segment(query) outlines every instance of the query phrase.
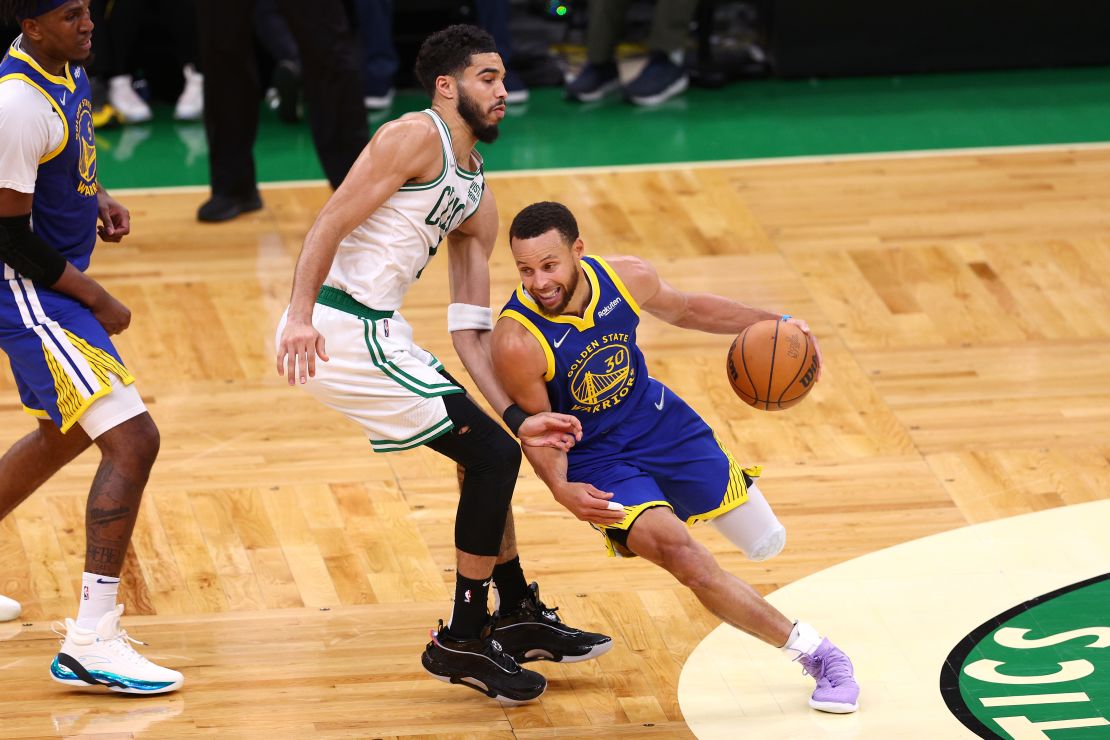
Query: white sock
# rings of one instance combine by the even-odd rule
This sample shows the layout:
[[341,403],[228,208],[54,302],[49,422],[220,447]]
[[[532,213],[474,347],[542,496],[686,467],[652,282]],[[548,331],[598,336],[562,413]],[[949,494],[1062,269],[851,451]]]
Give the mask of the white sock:
[[812,654],[819,646],[823,639],[816,629],[807,623],[796,621],[793,629],[786,643],[781,649],[791,660],[795,660],[802,654]]
[[116,608],[116,602],[119,583],[119,578],[84,572],[82,578],[82,590],[78,616],[76,622],[77,626],[83,629],[95,630],[101,617]]

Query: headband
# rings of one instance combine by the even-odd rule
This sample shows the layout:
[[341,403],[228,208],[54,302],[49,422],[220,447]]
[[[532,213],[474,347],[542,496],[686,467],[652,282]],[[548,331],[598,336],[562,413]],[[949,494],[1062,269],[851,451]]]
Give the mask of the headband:
[[17,14],[17,20],[20,22],[28,18],[36,18],[52,11],[65,4],[69,0],[38,0],[30,11],[23,13]]

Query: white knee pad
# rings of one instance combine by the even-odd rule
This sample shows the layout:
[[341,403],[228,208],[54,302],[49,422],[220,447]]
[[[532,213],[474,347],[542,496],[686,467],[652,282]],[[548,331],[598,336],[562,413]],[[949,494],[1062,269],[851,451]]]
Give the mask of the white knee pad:
[[773,512],[754,481],[748,488],[748,501],[737,508],[715,518],[711,522],[716,529],[740,549],[752,561],[762,561],[772,558],[783,550],[786,540],[786,531]]

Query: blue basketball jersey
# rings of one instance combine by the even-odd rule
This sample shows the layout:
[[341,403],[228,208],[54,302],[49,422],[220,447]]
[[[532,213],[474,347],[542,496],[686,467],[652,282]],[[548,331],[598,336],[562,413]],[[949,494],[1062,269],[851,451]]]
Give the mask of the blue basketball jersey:
[[[628,530],[640,513],[657,506],[669,506],[680,519],[690,524],[718,517],[748,501],[747,482],[760,474],[757,468],[742,469],[720,444],[712,430],[688,404],[660,382],[648,376],[646,361],[635,340],[641,310],[619,277],[604,260],[584,255],[580,263],[592,294],[583,316],[547,316],[520,285],[499,315],[520,322],[539,342],[547,358],[546,387],[552,410],[576,416],[582,422],[583,438],[568,453],[567,480],[589,483],[614,495],[611,500],[625,507],[625,520],[604,530]],[[606,533],[606,542],[611,555],[618,550]]]
[[61,144],[54,150],[45,154],[39,164],[32,209],[32,230],[80,270],[87,269],[96,239],[97,208],[96,157],[90,87],[84,69],[67,64],[62,77],[49,74],[29,55],[17,48],[18,38],[0,62],[0,82],[17,78],[37,88],[51,104],[63,124],[64,134]]
[[649,379],[645,358],[635,342],[640,309],[618,276],[602,258],[584,255],[581,260],[582,270],[590,289],[590,299],[582,317],[567,315],[552,317],[543,314],[534,300],[520,285],[499,315],[518,321],[538,339],[547,358],[546,385],[552,411],[575,415],[583,425],[583,446],[619,428],[632,411],[644,398]]

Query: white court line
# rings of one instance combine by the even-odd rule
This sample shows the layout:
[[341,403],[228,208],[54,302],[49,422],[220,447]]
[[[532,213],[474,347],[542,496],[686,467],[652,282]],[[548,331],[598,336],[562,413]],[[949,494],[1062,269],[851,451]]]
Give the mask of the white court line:
[[[540,169],[508,170],[484,173],[491,180],[519,177],[654,171],[664,171],[699,168],[759,167],[782,165],[891,160],[967,156],[994,156],[1032,153],[1097,151],[1110,150],[1110,142],[1090,142],[1084,143],[916,150],[867,153],[793,156],[625,165],[607,165]],[[111,189],[114,196],[209,193],[209,185],[179,186]],[[327,179],[266,182],[259,184],[259,190],[273,190],[328,185]]]

